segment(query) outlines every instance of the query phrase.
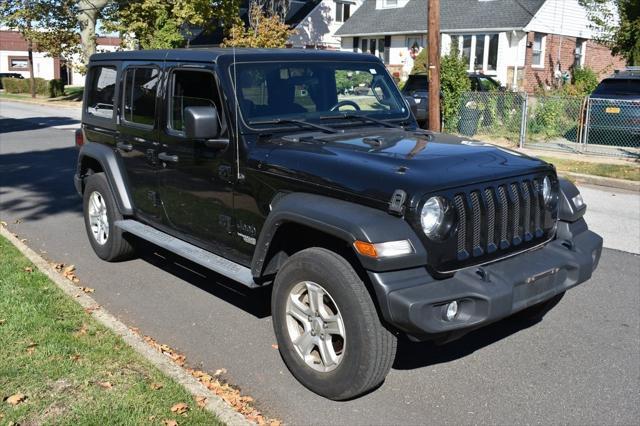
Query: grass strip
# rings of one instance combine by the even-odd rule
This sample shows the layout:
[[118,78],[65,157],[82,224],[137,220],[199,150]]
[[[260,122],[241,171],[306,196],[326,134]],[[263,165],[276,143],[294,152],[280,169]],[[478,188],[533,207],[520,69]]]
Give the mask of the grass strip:
[[221,424],[213,414],[201,408],[185,389],[167,377],[140,356],[119,337],[98,323],[40,272],[5,239],[0,236],[0,399],[0,424],[59,424],[66,425],[89,424],[156,424],[160,425]]
[[585,174],[599,176],[636,181],[640,181],[640,165],[626,165],[599,163],[582,161],[544,156],[538,156],[543,160],[555,165],[558,171],[562,171]]

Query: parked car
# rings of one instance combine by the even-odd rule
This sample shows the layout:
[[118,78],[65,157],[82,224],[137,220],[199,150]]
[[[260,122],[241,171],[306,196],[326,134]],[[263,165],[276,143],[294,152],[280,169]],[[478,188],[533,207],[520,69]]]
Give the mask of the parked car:
[[590,103],[588,133],[589,143],[593,143],[635,148],[640,148],[640,68],[636,67],[614,73],[614,75],[601,81],[590,97]]
[[[429,95],[428,90],[428,77],[426,73],[412,74],[411,73],[402,89],[402,93],[413,108],[414,114],[421,127],[428,127],[428,116],[427,112]],[[504,90],[498,81],[489,76],[477,73],[468,73],[472,91],[481,92],[487,92],[497,90]]]
[[[420,130],[380,58],[352,53],[308,50],[188,49],[115,52],[93,55],[89,62],[82,111],[82,128],[75,134],[79,151],[74,184],[83,201],[84,222],[90,243],[97,256],[110,262],[134,257],[133,237],[144,239],[189,261],[204,266],[251,289],[271,285],[271,314],[279,352],[292,374],[309,389],[332,400],[350,399],[373,389],[383,381],[393,363],[398,339],[450,341],[472,330],[513,315],[525,320],[538,320],[562,298],[565,291],[589,279],[599,261],[603,239],[588,229],[583,217],[586,208],[575,185],[558,177],[551,164],[500,147]],[[336,87],[337,74],[353,73],[370,88],[366,95],[345,95]]]
[[0,73],[0,89],[3,89],[2,79],[5,78],[12,78],[23,79],[24,77],[19,73]]

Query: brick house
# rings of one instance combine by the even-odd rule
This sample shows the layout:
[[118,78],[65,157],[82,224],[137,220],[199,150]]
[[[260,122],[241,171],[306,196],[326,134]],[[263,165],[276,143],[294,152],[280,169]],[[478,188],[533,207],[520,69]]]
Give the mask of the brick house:
[[[507,87],[531,92],[540,87],[552,87],[568,76],[573,68],[579,66],[591,68],[602,78],[625,66],[623,58],[613,56],[608,48],[596,43],[585,11],[576,0],[441,0],[441,54],[449,54],[452,44],[457,45],[460,53],[469,63],[468,71],[477,71],[494,77]],[[427,47],[427,0],[364,0],[363,4],[335,34],[341,37],[341,49],[379,55],[392,72],[397,72],[405,79],[413,65],[413,58],[418,51]]]
[[[28,54],[28,43],[19,32],[10,30],[0,30],[0,72],[21,73],[26,79],[30,75],[29,71]],[[57,57],[51,57],[42,52],[37,52],[34,46],[33,53],[34,73],[35,77],[43,78],[49,80],[54,78],[63,80],[66,84],[79,86],[84,85],[84,76],[71,66],[63,58]],[[97,37],[97,51],[100,52],[116,50],[120,44],[120,39],[117,37]]]

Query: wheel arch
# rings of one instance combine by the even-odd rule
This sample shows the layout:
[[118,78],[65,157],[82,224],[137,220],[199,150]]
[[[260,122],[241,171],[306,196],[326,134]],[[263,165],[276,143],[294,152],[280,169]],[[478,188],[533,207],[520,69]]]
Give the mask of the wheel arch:
[[93,172],[104,172],[108,183],[116,202],[118,209],[122,215],[133,215],[133,205],[132,198],[129,192],[126,176],[122,162],[113,149],[107,146],[96,143],[86,143],[81,147],[78,158],[77,172],[77,176],[81,184],[81,191],[84,191],[84,177]]

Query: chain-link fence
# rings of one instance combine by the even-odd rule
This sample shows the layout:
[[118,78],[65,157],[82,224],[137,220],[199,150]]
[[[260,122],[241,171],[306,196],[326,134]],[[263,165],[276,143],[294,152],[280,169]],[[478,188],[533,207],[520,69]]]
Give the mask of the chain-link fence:
[[457,114],[443,125],[445,131],[497,143],[509,143],[522,146],[579,153],[640,158],[640,102],[616,99],[598,99],[586,97],[551,96],[529,96],[525,93],[499,92],[469,92],[463,94]]

